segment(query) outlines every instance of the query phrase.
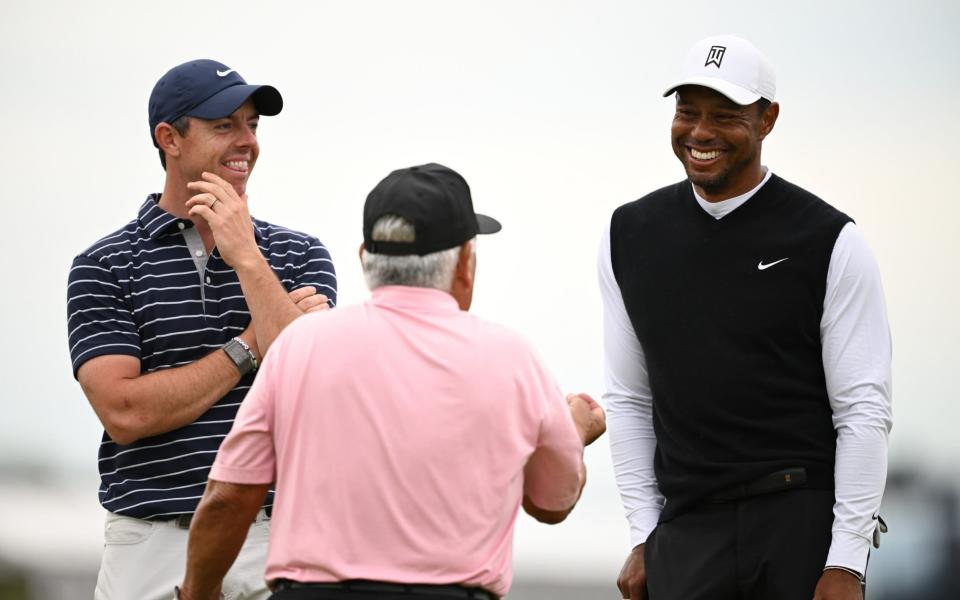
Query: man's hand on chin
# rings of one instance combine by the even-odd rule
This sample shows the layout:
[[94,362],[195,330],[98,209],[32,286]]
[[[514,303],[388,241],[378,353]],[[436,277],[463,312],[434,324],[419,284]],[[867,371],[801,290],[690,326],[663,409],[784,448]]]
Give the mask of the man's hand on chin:
[[187,188],[196,194],[185,203],[191,218],[199,217],[205,220],[214,236],[216,247],[226,263],[236,270],[251,264],[264,261],[256,242],[247,203],[246,195],[240,196],[232,185],[214,173],[203,172],[201,181],[188,182]]

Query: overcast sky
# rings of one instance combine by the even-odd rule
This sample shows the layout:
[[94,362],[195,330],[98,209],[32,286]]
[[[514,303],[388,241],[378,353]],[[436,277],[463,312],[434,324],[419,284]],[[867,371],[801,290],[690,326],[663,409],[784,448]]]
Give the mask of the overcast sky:
[[[668,145],[672,100],[660,97],[693,41],[711,34],[735,32],[763,48],[777,70],[781,117],[763,149],[764,162],[777,174],[810,190],[855,218],[877,257],[884,280],[894,342],[893,463],[947,473],[960,457],[957,392],[960,208],[951,190],[959,171],[960,42],[956,33],[960,10],[956,2],[743,2],[691,1],[680,3],[503,1],[469,2],[74,2],[4,2],[0,11],[0,108],[5,136],[0,148],[0,194],[8,219],[0,316],[6,338],[0,349],[4,415],[0,422],[0,462],[29,459],[91,479],[90,502],[95,504],[95,459],[101,428],[71,374],[66,338],[65,283],[71,259],[91,242],[133,218],[145,195],[162,189],[163,174],[147,128],[147,99],[154,82],[171,66],[195,58],[214,58],[238,70],[249,82],[274,84],[285,97],[284,112],[260,122],[261,155],[248,189],[254,215],[314,234],[328,245],[338,269],[341,304],[366,298],[356,254],[361,238],[361,206],[367,193],[389,170],[433,160],[460,170],[472,186],[476,209],[501,219],[504,232],[481,240],[474,312],[526,333],[566,389],[602,394],[601,312],[594,265],[600,234],[614,208],[684,176]],[[605,439],[587,451],[590,480],[580,516],[556,531],[524,524],[517,553],[548,561],[575,543],[590,564],[616,570],[628,544]]]

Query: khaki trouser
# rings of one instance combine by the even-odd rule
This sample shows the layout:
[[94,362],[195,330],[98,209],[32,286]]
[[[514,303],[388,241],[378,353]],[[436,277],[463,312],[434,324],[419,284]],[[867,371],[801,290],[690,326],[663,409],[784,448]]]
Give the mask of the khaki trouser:
[[[148,521],[107,512],[104,532],[105,544],[94,600],[172,600],[175,586],[181,583],[185,572],[188,530],[177,526],[176,521]],[[264,581],[265,565],[269,533],[269,520],[262,509],[250,529],[246,540],[237,559],[224,579],[222,589],[225,600],[265,600],[271,595]]]

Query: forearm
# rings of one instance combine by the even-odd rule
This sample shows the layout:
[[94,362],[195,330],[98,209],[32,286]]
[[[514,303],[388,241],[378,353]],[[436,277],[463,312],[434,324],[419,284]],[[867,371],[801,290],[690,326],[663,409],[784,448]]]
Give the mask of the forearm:
[[245,195],[239,197],[235,188],[214,173],[203,172],[200,180],[189,182],[186,187],[197,194],[187,201],[186,206],[191,217],[203,219],[209,227],[225,262],[233,268],[237,274],[245,300],[250,311],[257,342],[261,355],[265,355],[270,345],[283,328],[303,313],[291,299],[262,254],[255,238]]
[[885,428],[862,425],[857,427],[845,427],[838,431],[835,474],[835,488],[836,502],[834,510],[835,517],[832,532],[832,542],[825,565],[841,566],[861,573],[865,572],[868,553],[876,525],[875,515],[879,512],[887,471],[887,434]]
[[182,587],[183,595],[192,600],[216,599],[223,579],[242,548],[250,527],[270,485],[248,485],[232,484],[210,480],[191,524],[187,553],[187,569]]
[[653,427],[652,400],[646,385],[635,384],[631,390],[608,369],[607,378],[607,393],[603,396],[607,407],[607,424],[610,448],[615,478],[630,530],[631,547],[644,543],[657,524],[664,504],[664,498],[660,492],[654,469],[654,461],[657,445],[656,435]]
[[[583,450],[605,432],[606,428],[605,412],[588,394],[568,394],[567,401],[579,445],[570,444],[568,453],[559,452],[552,457],[555,464],[547,471],[548,475],[569,472],[576,475],[579,484],[574,495],[566,494],[569,503],[561,509],[544,509],[532,496],[537,492],[543,493],[549,489],[542,485],[543,470],[537,471],[551,461],[550,454],[546,448],[539,449],[531,458],[525,471],[525,485],[523,501],[523,509],[538,521],[553,524],[563,521],[573,509],[581,496],[586,483],[586,467],[583,461]],[[564,456],[575,459],[576,470],[569,469],[572,461],[564,460]],[[546,493],[543,497],[552,500]]]
[[[523,506],[526,512],[541,522],[554,523],[562,521],[577,503],[585,484],[586,472],[583,460],[584,446],[571,412],[575,406],[550,403],[541,425],[537,446],[524,467],[523,484]],[[581,407],[578,398],[577,406]]]
[[262,255],[258,255],[237,266],[236,270],[245,299],[255,327],[257,345],[261,355],[265,355],[269,347],[283,329],[291,322],[303,313],[293,301]]
[[193,422],[235,386],[240,378],[238,369],[222,350],[217,350],[188,365],[139,374],[139,360],[126,356],[103,356],[87,361],[78,372],[78,378],[90,402],[111,439],[120,445],[128,445],[140,439],[168,432]]
[[128,381],[124,396],[135,400],[137,407],[135,415],[139,437],[147,437],[176,429],[194,422],[214,404],[236,386],[240,379],[240,373],[233,361],[219,348],[198,361],[179,367],[152,372]]
[[539,507],[526,493],[523,498],[522,505],[525,512],[539,522],[547,524],[556,524],[562,522],[572,511],[578,502],[586,483],[586,464],[581,462],[580,468],[581,472],[581,483],[576,497],[571,504],[567,508],[559,510],[549,510]]
[[644,543],[657,524],[664,500],[659,490],[653,466],[657,444],[653,423],[653,397],[648,375],[645,356],[628,315],[612,267],[608,226],[604,231],[598,257],[598,272],[601,295],[604,307],[603,319],[606,392],[603,397],[607,408],[607,425],[616,481],[630,528],[631,547]]
[[630,528],[631,547],[643,543],[657,524],[664,500],[659,490],[654,470],[654,457],[657,445],[652,423],[652,409],[647,400],[609,394],[605,398],[608,408],[608,431],[615,478]]

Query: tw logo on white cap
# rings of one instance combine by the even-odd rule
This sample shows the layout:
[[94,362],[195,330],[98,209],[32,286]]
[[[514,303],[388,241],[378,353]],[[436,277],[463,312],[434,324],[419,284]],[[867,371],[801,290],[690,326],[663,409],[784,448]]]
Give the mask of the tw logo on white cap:
[[719,46],[715,45],[710,47],[704,67],[715,64],[718,69],[721,65],[721,64],[726,48],[725,46]]

